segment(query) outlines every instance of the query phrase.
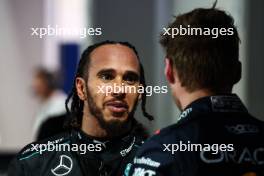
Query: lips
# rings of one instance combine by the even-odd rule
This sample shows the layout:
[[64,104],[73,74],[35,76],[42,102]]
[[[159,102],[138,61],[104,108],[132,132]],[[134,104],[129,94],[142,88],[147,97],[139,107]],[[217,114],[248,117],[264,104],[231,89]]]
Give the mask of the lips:
[[127,103],[126,103],[122,101],[108,101],[110,102],[106,102],[105,105],[107,108],[108,106],[108,109],[114,113],[123,113],[127,111],[128,110],[128,106]]

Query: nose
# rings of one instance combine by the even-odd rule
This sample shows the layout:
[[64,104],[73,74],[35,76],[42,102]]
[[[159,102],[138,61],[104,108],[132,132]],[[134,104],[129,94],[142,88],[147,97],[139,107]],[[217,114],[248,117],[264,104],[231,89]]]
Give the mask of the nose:
[[125,91],[125,87],[123,83],[121,78],[117,78],[114,82],[112,94],[111,92],[111,96],[112,96],[118,99],[122,99],[125,98],[126,93]]
[[117,99],[124,99],[126,95],[124,92],[116,93],[113,92],[111,95],[113,97]]

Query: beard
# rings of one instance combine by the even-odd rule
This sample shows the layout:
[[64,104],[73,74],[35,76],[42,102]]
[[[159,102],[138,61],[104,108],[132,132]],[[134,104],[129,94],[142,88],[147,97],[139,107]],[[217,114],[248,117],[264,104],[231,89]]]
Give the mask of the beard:
[[87,98],[87,102],[90,113],[96,118],[101,128],[105,130],[107,134],[107,137],[111,137],[111,138],[115,137],[120,136],[129,131],[131,128],[136,108],[137,102],[136,102],[134,107],[133,107],[132,111],[128,113],[128,118],[124,121],[116,120],[112,120],[106,121],[103,114],[102,110],[97,106],[90,91],[89,90],[88,86],[86,85]]

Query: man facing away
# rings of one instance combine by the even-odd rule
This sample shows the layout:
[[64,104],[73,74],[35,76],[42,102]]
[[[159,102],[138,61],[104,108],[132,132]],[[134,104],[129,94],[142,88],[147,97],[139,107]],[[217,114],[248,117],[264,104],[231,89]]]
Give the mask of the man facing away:
[[9,167],[9,176],[19,175],[58,176],[66,175],[105,176],[111,175],[116,176],[121,175],[126,164],[133,159],[135,152],[146,136],[144,129],[134,118],[134,112],[139,101],[142,100],[142,109],[143,113],[147,118],[152,119],[152,117],[145,111],[146,95],[135,92],[114,91],[108,92],[100,92],[106,87],[111,88],[114,84],[118,85],[136,87],[140,85],[145,86],[144,70],[141,64],[136,50],[131,44],[124,42],[105,41],[90,46],[83,52],[78,66],[73,89],[66,101],[66,107],[70,115],[69,125],[73,128],[70,131],[27,146],[20,152]]
[[[239,61],[239,36],[232,17],[225,12],[214,8],[207,9],[199,8],[179,16],[172,22],[161,36],[160,42],[166,52],[165,65],[165,75],[170,85],[173,97],[177,105],[182,112],[178,122],[162,130],[144,143],[137,153],[135,158],[132,164],[128,164],[124,175],[143,176],[155,176],[159,175],[166,176],[255,176],[264,175],[264,126],[263,122],[251,116],[237,95],[231,93],[233,86],[240,80],[241,74],[241,64]],[[181,28],[189,29],[189,35],[171,35]],[[215,31],[218,31],[218,38]]]

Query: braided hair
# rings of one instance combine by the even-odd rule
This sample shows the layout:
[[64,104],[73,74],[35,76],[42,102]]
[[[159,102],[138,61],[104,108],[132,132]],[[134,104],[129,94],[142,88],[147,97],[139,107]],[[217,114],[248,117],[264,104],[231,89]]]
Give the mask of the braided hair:
[[[74,81],[77,77],[81,77],[85,79],[88,79],[88,72],[90,61],[90,55],[93,50],[103,45],[110,44],[120,44],[129,48],[133,50],[137,57],[139,61],[140,65],[140,82],[145,89],[146,86],[144,72],[144,70],[139,58],[138,52],[136,50],[134,46],[127,42],[123,42],[111,41],[108,40],[89,46],[82,54],[79,62]],[[72,88],[72,89],[67,98],[65,104],[66,110],[69,118],[67,122],[66,123],[66,127],[76,128],[80,128],[81,127],[83,112],[84,102],[78,97],[76,87],[74,82]],[[146,95],[145,90],[142,96],[141,108],[144,116],[150,120],[154,119],[152,115],[149,114],[146,110]]]

